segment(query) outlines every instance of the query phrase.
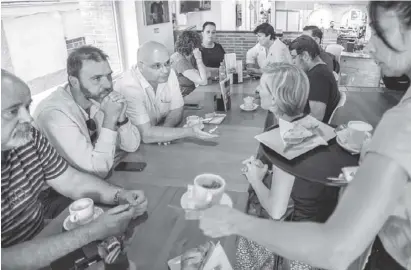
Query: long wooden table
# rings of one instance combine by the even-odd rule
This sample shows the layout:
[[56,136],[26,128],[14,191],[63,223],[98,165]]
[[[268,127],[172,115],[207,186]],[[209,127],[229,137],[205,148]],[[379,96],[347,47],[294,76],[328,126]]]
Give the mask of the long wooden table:
[[[186,184],[191,183],[195,176],[203,172],[210,172],[222,175],[228,182],[228,193],[232,199],[236,209],[244,210],[249,195],[244,192],[249,185],[241,174],[241,161],[250,155],[255,154],[258,144],[253,137],[262,131],[266,111],[259,109],[255,112],[243,112],[239,109],[243,96],[252,95],[258,82],[252,81],[239,85],[232,85],[233,105],[224,122],[218,129],[221,135],[215,143],[201,143],[195,140],[181,140],[168,146],[142,145],[138,152],[127,156],[127,160],[137,161],[141,160],[147,162],[149,166],[141,173],[123,173],[115,172],[109,181],[130,189],[141,189],[145,191],[149,201],[148,211],[149,217],[147,221],[139,227],[128,253],[129,257],[137,266],[139,270],[166,270],[168,260],[181,254],[186,250],[210,240],[202,234],[196,221],[186,221],[182,212],[169,207],[168,205],[180,206],[180,199],[186,190]],[[374,126],[383,112],[397,103],[402,94],[395,94],[375,92],[370,93],[352,92],[347,92],[348,98],[346,107],[338,112],[336,118],[337,124],[346,119],[359,120],[367,120]],[[187,111],[186,115],[194,114],[199,115],[213,111],[212,96],[220,89],[215,85],[197,89],[188,101],[199,101],[205,108],[199,111]],[[67,214],[67,210],[48,225],[38,237],[60,233],[62,229],[62,223]],[[235,244],[236,236],[221,239],[224,248],[234,267],[235,261]]]

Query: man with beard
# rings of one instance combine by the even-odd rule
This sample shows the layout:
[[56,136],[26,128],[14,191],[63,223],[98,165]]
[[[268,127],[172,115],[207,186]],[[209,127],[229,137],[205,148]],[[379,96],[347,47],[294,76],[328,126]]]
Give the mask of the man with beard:
[[[2,69],[1,74],[1,207],[1,269],[38,269],[46,266],[61,257],[91,242],[124,233],[131,219],[145,213],[147,206],[147,201],[142,191],[136,190],[126,190],[108,183],[92,175],[78,171],[69,166],[38,130],[32,127],[32,120],[29,110],[31,102],[30,90],[25,83],[14,75]],[[105,212],[96,219],[74,230],[42,238],[33,239],[44,227],[46,218],[55,218],[53,210],[40,199],[41,188],[47,183],[56,192],[74,200],[86,197],[93,199],[97,203],[112,205],[120,205]]]
[[39,104],[34,114],[35,121],[38,126],[58,152],[64,158],[74,167],[80,170],[105,178],[115,162],[116,150],[118,155],[123,150],[127,152],[133,152],[138,149],[140,142],[139,130],[131,124],[125,113],[127,108],[126,101],[120,93],[113,91],[112,72],[106,54],[99,49],[91,46],[84,46],[77,49],[70,54],[67,61],[68,84],[59,88]]

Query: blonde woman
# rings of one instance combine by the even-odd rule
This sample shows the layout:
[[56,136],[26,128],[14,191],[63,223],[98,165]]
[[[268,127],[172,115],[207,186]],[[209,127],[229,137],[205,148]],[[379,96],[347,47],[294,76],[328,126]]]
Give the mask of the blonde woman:
[[[267,66],[261,79],[260,92],[261,102],[261,106],[265,109],[269,111],[266,121],[265,130],[272,129],[278,127],[277,123],[279,118],[291,122],[304,118],[307,114],[307,107],[309,92],[309,81],[307,76],[303,70],[294,65],[283,63],[275,63]],[[256,160],[264,170],[265,173],[259,178],[248,178],[252,188],[249,191],[248,214],[262,218],[280,220],[288,209],[292,208],[292,200],[289,200],[290,192],[294,182],[294,177],[274,166],[272,169],[272,174],[266,174],[268,167],[272,165],[262,156],[257,156]],[[238,243],[237,254],[237,262],[236,269],[275,269],[280,262],[279,257],[264,247],[254,242],[240,236]],[[300,269],[312,269],[307,265],[303,265],[293,261],[293,265],[299,264]]]

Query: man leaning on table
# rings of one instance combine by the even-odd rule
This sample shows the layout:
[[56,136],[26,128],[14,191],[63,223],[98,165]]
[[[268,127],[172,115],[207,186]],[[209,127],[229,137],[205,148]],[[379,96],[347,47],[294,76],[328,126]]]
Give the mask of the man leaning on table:
[[127,108],[126,101],[120,93],[113,91],[112,71],[108,62],[108,56],[100,49],[90,46],[83,46],[73,51],[69,56],[67,62],[68,84],[59,88],[38,104],[34,114],[34,117],[39,128],[47,137],[50,142],[61,156],[77,169],[94,174],[100,177],[106,177],[113,166],[117,155],[127,152],[135,152],[140,144],[140,135],[138,129],[134,127],[124,113]]
[[180,89],[179,83],[175,72],[171,69],[170,56],[166,47],[158,42],[150,41],[143,44],[138,50],[137,57],[138,61],[137,64],[123,74],[117,81],[114,88],[124,96],[127,101],[127,109],[126,113],[132,124],[136,126],[139,130],[144,143],[166,143],[175,140],[188,137],[194,137],[205,140],[216,137],[216,136],[202,131],[198,126],[181,128],[177,127],[182,122],[183,116],[184,101]]
[[[69,166],[48,141],[38,130],[33,127],[29,109],[32,100],[28,86],[20,79],[14,75],[2,69],[1,80],[1,146],[2,162],[1,243],[1,269],[36,269],[47,266],[57,259],[95,240],[103,240],[110,236],[118,235],[124,232],[131,219],[145,213],[147,206],[147,201],[142,191],[136,190],[126,190],[112,185],[90,174],[80,172]],[[74,230],[39,239],[33,239],[44,227],[46,218],[54,218],[39,198],[42,186],[46,183],[59,193],[74,200],[79,198],[88,197],[97,202],[110,205],[121,205],[107,211],[95,220]]]
[[258,39],[258,43],[253,47],[247,51],[246,58],[246,62],[247,70],[252,74],[261,76],[263,72],[262,68],[263,69],[267,64],[280,62],[285,63],[292,63],[292,59],[289,51],[286,45],[282,41],[275,37],[275,32],[273,27],[268,23],[264,23],[258,26],[257,26],[254,32]]

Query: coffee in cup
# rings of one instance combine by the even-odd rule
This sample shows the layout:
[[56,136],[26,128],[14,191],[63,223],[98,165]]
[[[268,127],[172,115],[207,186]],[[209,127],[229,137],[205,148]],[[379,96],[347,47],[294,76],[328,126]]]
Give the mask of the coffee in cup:
[[193,115],[192,116],[188,116],[186,119],[187,126],[191,127],[196,125],[200,125],[201,124],[201,120],[199,116]]
[[373,127],[369,124],[365,122],[361,121],[350,121],[348,124],[349,135],[347,140],[348,144],[356,148],[361,149],[362,146],[364,141],[367,137],[368,133],[372,131]]
[[70,220],[72,223],[76,223],[82,225],[87,223],[90,222],[94,215],[94,203],[92,199],[88,198],[83,198],[73,202],[69,207],[70,216]]
[[207,204],[213,204],[211,205],[219,204],[221,200],[224,193],[226,184],[225,180],[221,177],[217,175],[213,174],[202,174],[197,176],[194,180],[194,187],[193,192],[194,198],[198,201],[200,205],[202,204],[206,205]]
[[254,105],[254,98],[250,96],[248,96],[243,99],[244,101],[244,107],[248,109],[252,109]]

